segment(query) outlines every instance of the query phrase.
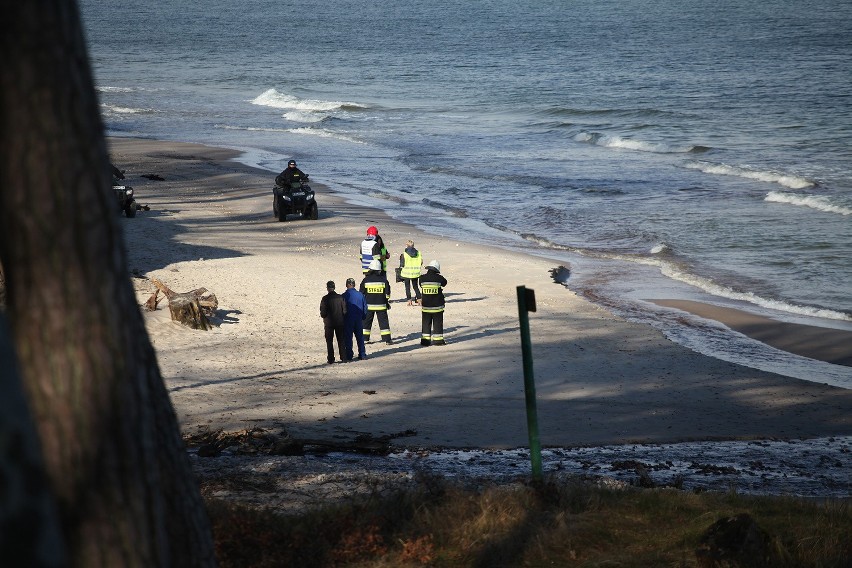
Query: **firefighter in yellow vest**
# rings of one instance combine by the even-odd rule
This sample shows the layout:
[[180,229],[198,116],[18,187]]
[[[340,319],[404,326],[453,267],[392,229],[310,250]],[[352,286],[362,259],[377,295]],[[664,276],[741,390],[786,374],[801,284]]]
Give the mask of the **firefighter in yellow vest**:
[[[408,240],[406,244],[406,248],[400,256],[400,275],[405,285],[406,297],[408,306],[412,306],[415,303],[420,304],[421,298],[421,292],[419,288],[418,283],[421,273],[421,268],[423,263],[421,253],[415,248],[413,240]],[[412,286],[414,290],[414,298],[412,298],[411,290]]]
[[370,340],[373,318],[377,317],[382,340],[388,344],[392,344],[391,332],[389,324],[388,313],[390,306],[389,302],[391,292],[390,285],[382,269],[382,261],[375,257],[368,266],[369,270],[365,275],[360,285],[360,292],[365,296],[367,304],[367,313],[363,321],[363,336],[366,343]]
[[422,314],[422,329],[421,346],[446,345],[443,333],[443,317],[445,304],[443,289],[448,282],[440,273],[440,264],[437,260],[433,260],[426,267],[426,273],[420,277],[420,285],[422,292],[421,310]]

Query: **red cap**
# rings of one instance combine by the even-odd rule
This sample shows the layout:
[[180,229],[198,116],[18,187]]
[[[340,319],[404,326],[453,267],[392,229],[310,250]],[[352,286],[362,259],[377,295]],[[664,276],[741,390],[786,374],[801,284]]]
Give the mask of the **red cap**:
[[367,235],[371,235],[375,236],[378,235],[378,229],[374,226],[369,226],[367,230]]

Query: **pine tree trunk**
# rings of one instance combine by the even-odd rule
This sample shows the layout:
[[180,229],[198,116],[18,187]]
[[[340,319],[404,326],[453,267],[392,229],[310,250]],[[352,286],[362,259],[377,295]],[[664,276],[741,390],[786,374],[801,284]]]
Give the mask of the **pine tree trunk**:
[[127,269],[118,208],[111,191],[106,146],[76,2],[34,0],[4,3],[4,21],[8,22],[0,40],[0,121],[0,255],[6,283],[7,313],[30,407],[40,438],[49,485],[55,497],[71,566],[207,566],[215,564],[211,534],[202,501],[181,440],[178,425],[136,302]]
[[20,376],[4,314],[0,310],[0,558],[4,565],[19,566],[57,567],[66,565],[64,547],[61,536],[56,505],[45,478],[36,432],[31,420],[21,386]]

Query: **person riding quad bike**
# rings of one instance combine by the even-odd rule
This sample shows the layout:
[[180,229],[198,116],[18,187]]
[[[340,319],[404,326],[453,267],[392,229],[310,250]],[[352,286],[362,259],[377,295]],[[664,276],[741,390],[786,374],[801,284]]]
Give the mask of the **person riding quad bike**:
[[301,171],[297,166],[295,160],[290,160],[288,163],[288,167],[279,174],[275,179],[276,184],[283,187],[290,187],[292,183],[304,181],[307,182],[308,178],[308,175]]
[[276,218],[280,221],[286,221],[287,214],[295,214],[313,220],[318,219],[318,209],[314,192],[307,182],[309,176],[298,168],[294,160],[290,160],[286,169],[276,176],[273,191],[273,211]]

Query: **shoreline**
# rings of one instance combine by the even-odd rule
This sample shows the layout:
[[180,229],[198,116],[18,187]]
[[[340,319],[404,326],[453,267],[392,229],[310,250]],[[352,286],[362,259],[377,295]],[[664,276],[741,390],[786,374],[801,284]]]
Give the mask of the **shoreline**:
[[[800,438],[852,434],[852,391],[775,375],[698,354],[668,340],[647,325],[627,322],[588,302],[550,278],[551,260],[427,234],[371,208],[355,205],[312,180],[320,206],[320,220],[273,221],[271,206],[272,174],[235,162],[238,151],[193,144],[121,137],[108,139],[112,160],[126,172],[139,203],[151,207],[133,219],[123,219],[130,268],[140,304],[151,294],[146,278],[156,277],[178,292],[205,287],[220,299],[214,330],[196,333],[170,321],[167,308],[145,313],[146,324],[183,431],[210,429],[281,428],[296,437],[389,436],[396,447],[512,448],[527,445],[515,286],[522,284],[535,290],[539,312],[530,314],[541,439],[544,446],[572,446],[712,439]],[[318,308],[325,281],[358,277],[357,245],[368,225],[377,225],[395,260],[408,237],[424,252],[424,262],[440,259],[447,280],[446,347],[419,348],[420,312],[405,305],[403,287],[392,282],[391,327],[395,345],[369,344],[366,362],[327,365]],[[165,181],[153,181],[141,176],[153,174]]]
[[[728,353],[701,348],[695,342],[675,340],[708,356],[803,380],[810,380],[852,389],[852,376],[844,367],[852,367],[852,328],[845,329],[831,325],[822,325],[821,317],[809,316],[817,325],[784,320],[783,312],[779,312],[780,320],[760,315],[745,306],[739,309],[721,307],[714,303],[715,297],[706,291],[707,298],[687,299],[693,294],[686,292],[682,295],[675,291],[672,296],[643,299],[640,303],[649,302],[659,306],[677,309],[724,326],[761,344],[765,350],[759,354],[757,360],[742,356],[730,358]],[[422,225],[393,211],[392,204],[364,203],[364,195],[330,190],[342,198],[382,212],[400,223],[415,227],[419,231],[428,231],[429,223]],[[583,285],[567,279],[562,284],[596,305],[612,313],[630,319],[629,312],[614,305],[610,302],[592,299],[595,294],[587,295]],[[530,254],[521,243],[514,243],[509,240],[496,244],[478,237],[475,243],[521,254]],[[555,269],[564,265],[570,266],[576,260],[555,254],[547,248],[537,250],[537,257],[551,259]],[[776,349],[814,361],[838,366],[832,371],[828,365],[821,365],[811,368],[806,361],[776,357],[771,353]],[[234,159],[243,165],[266,170],[258,165],[259,160],[248,158],[253,152],[238,150],[243,153]],[[461,238],[458,225],[453,224],[449,238]],[[638,323],[649,323],[645,318],[638,318]]]
[[733,308],[718,306],[703,302],[675,299],[655,299],[650,301],[660,306],[673,308],[688,312],[703,318],[719,322],[735,331],[776,348],[801,356],[838,365],[852,366],[852,331],[842,330],[780,321]]

